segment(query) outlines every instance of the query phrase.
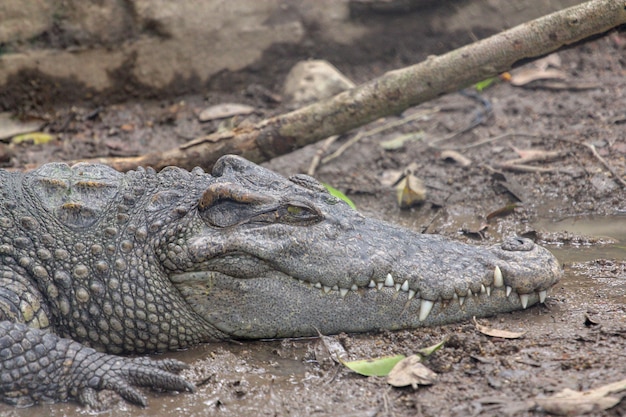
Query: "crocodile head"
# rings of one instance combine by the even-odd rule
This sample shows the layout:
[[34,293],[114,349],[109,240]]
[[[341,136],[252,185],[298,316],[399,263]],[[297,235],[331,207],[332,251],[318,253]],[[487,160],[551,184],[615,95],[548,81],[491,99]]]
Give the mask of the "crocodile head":
[[166,234],[172,238],[161,240],[160,257],[171,281],[194,311],[211,325],[227,335],[238,338],[267,338],[310,335],[317,333],[358,332],[382,329],[397,329],[442,324],[524,308],[544,300],[548,289],[558,281],[562,273],[559,263],[547,250],[526,239],[514,238],[491,247],[467,245],[437,236],[421,234],[384,222],[367,218],[327,192],[319,182],[308,176],[297,175],[288,179],[238,157],[228,155],[217,162],[211,179],[198,194],[197,203],[186,216],[188,224]]

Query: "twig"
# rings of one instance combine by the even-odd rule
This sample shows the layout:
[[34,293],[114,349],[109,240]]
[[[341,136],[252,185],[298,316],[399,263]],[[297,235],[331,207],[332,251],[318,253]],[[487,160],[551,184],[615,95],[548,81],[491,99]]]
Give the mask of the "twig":
[[491,103],[484,97],[472,91],[466,90],[461,90],[460,94],[480,103],[483,107],[483,109],[479,109],[469,125],[454,132],[441,138],[439,138],[428,143],[428,146],[432,148],[438,149],[437,144],[454,138],[475,128],[490,118],[493,113],[493,109]]
[[94,158],[93,162],[107,163],[119,170],[128,170],[140,166],[151,166],[157,169],[172,165],[190,169],[197,165],[209,169],[222,154],[234,153],[256,162],[260,162],[337,134],[342,134],[383,117],[399,114],[408,108],[499,74],[536,57],[548,54],[564,46],[573,44],[591,36],[605,32],[626,22],[626,10],[623,0],[592,0],[529,22],[440,56],[431,56],[422,63],[389,72],[380,77],[343,92],[329,99],[317,102],[294,111],[264,120],[252,126],[238,127],[231,132],[232,137],[219,133],[195,140],[186,145],[163,152],[155,152],[139,157],[115,158]]
[[526,133],[513,132],[509,132],[493,137],[484,139],[474,143],[470,144],[454,146],[448,146],[444,147],[434,146],[430,144],[428,146],[438,150],[464,150],[479,146],[496,141],[512,136],[528,137],[535,138],[540,138],[540,136]]
[[614,169],[597,151],[594,145],[586,143],[582,143],[580,144],[590,149],[594,157],[600,161],[604,166],[622,186],[624,188],[626,188],[626,182]]
[[323,165],[340,156],[350,147],[365,137],[373,136],[386,130],[401,126],[413,121],[418,120],[428,115],[436,113],[440,111],[440,107],[434,107],[434,108],[416,112],[404,118],[388,122],[369,131],[361,131],[341,146],[332,154],[321,160]]
[[550,168],[538,167],[529,165],[510,163],[502,163],[495,166],[500,169],[504,169],[512,171],[527,172],[536,172],[540,173],[555,172],[563,171],[563,168]]
[[564,155],[564,153],[560,151],[546,151],[539,154],[535,154],[522,157],[505,161],[500,165],[523,165],[530,162],[544,162],[556,159]]
[[339,137],[339,135],[333,135],[326,139],[316,152],[316,153],[312,159],[308,170],[307,171],[307,175],[313,176],[316,170],[320,163],[322,156],[328,149]]

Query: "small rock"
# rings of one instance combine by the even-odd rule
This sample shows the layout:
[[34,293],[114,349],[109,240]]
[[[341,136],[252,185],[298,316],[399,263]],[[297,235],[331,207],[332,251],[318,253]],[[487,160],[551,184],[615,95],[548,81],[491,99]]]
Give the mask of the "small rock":
[[254,107],[242,104],[234,103],[223,103],[217,105],[211,106],[202,110],[198,117],[201,122],[227,118],[239,115],[247,115],[252,113],[256,110]]
[[324,60],[311,60],[298,62],[291,70],[287,76],[284,86],[284,95],[291,104],[298,105],[302,105],[327,98],[331,97],[343,91],[354,87],[356,85],[341,73],[338,69],[328,62]]

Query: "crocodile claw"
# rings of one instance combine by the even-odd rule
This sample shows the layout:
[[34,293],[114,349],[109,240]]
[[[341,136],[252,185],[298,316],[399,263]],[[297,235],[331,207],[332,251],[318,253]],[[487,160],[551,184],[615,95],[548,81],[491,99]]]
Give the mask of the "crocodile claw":
[[[137,387],[149,387],[153,389],[167,391],[194,392],[196,387],[178,374],[188,366],[184,363],[172,359],[158,360],[154,361],[143,357],[131,358],[102,353],[71,340],[17,323],[4,322],[0,324],[0,349],[4,355],[4,361],[0,362],[0,373],[4,376],[0,381],[0,399],[15,405],[25,406],[42,401],[64,401],[70,399],[76,399],[82,404],[100,412],[109,406],[99,398],[98,391],[111,390],[127,401],[142,406],[147,406],[147,399]],[[48,377],[36,386],[31,385],[32,377],[24,373],[29,369]]]
[[195,392],[195,386],[177,374],[188,366],[180,361],[169,359],[156,361],[141,357],[137,358],[127,358],[104,354],[100,359],[95,361],[88,369],[97,368],[90,379],[86,374],[89,384],[78,397],[80,403],[95,409],[101,409],[102,405],[97,397],[89,393],[94,389],[106,389],[114,391],[128,402],[145,407],[148,399],[134,386],[142,386],[165,391],[181,391]]

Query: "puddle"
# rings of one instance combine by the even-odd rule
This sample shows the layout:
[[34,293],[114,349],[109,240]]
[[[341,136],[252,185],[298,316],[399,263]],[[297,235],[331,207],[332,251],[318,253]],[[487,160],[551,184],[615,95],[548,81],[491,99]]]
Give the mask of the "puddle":
[[537,229],[549,232],[568,232],[572,234],[594,237],[607,237],[616,240],[616,244],[596,245],[546,245],[563,264],[570,264],[576,262],[588,262],[597,259],[614,259],[620,261],[626,260],[626,214],[616,216],[596,216],[572,217],[555,221],[543,220],[534,224]]
[[581,305],[593,300],[597,303],[608,301],[620,304],[626,304],[626,271],[623,264],[626,259],[626,216],[587,216],[567,218],[557,221],[542,221],[535,224],[536,228],[548,232],[567,232],[571,234],[593,237],[611,238],[617,242],[610,244],[584,245],[567,244],[563,245],[545,245],[561,262],[565,268],[565,276],[560,285],[575,297],[579,297]]

